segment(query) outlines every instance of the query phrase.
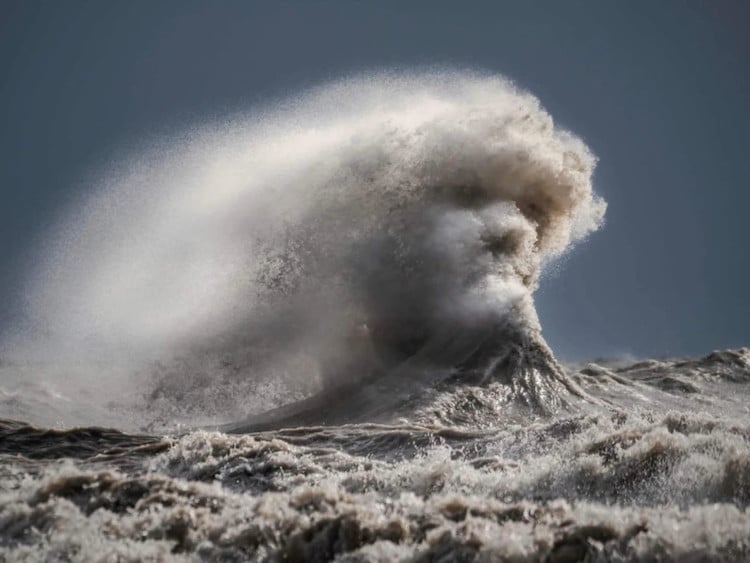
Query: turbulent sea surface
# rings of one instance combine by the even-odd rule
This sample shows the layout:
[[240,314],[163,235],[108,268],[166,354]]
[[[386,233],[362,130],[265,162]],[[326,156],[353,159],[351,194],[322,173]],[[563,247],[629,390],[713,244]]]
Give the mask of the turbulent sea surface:
[[0,421],[0,558],[7,560],[413,561],[750,561],[750,457],[750,350],[715,352],[697,360],[648,361],[630,365],[589,364],[565,369],[573,381],[603,405],[553,416],[506,416],[505,392],[497,381],[445,384],[411,413],[402,412],[397,422],[309,426],[249,433],[228,433],[206,430],[163,436],[124,433],[98,428],[50,430],[12,421]]
[[108,168],[81,200],[74,202],[32,252],[21,319],[0,342],[0,561],[750,561],[750,349],[716,351],[702,358],[560,364],[543,338],[532,297],[540,279],[565,253],[603,225],[606,205],[592,190],[595,156],[579,138],[557,127],[535,98],[499,77],[464,71],[372,74],[335,83],[251,114],[186,131]]

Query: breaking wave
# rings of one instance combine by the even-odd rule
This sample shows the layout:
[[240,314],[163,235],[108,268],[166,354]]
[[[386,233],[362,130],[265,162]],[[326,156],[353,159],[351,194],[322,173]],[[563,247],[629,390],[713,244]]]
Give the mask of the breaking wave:
[[43,256],[29,277],[26,325],[4,339],[0,352],[0,560],[277,561],[750,561],[750,349],[720,350],[697,359],[605,360],[560,366],[542,337],[532,297],[546,266],[601,225],[605,204],[592,193],[593,156],[580,140],[556,127],[535,98],[498,77],[466,72],[378,74],[334,83],[260,112],[185,132],[103,173],[98,191],[85,195],[47,236]]
[[425,390],[467,381],[500,383],[508,404],[521,404],[543,411],[557,408],[578,392],[543,341],[532,297],[544,267],[601,225],[606,204],[593,193],[591,179],[596,159],[581,140],[556,126],[535,97],[499,77],[464,71],[372,74],[327,85],[268,109],[187,132],[104,173],[98,191],[76,204],[47,238],[44,257],[30,277],[27,307],[28,325],[4,342],[5,357],[45,359],[57,366],[56,382],[74,401],[83,397],[107,415],[146,404],[139,416],[158,420],[227,421],[255,414],[247,425],[382,419]]

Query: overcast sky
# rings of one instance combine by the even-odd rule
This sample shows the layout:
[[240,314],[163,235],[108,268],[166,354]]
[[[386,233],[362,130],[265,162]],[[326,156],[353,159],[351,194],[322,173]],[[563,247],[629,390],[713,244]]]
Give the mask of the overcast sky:
[[544,281],[537,301],[547,340],[563,359],[626,354],[657,356],[707,353],[710,349],[750,345],[750,227],[747,219],[750,202],[750,111],[750,3],[742,1],[669,1],[366,2],[192,1],[186,0],[0,1],[0,326],[15,323],[23,262],[30,260],[28,246],[72,195],[89,188],[86,178],[119,155],[176,128],[258,105],[332,78],[369,69],[434,64],[476,67],[502,73],[539,97],[558,122],[583,138],[600,158],[594,185],[609,203],[606,227],[572,252],[555,274]]

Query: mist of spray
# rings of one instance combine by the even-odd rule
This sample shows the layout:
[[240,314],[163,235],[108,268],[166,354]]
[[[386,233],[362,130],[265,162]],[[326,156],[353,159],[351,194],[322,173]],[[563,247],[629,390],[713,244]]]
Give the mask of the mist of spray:
[[50,235],[29,281],[27,311],[35,329],[23,328],[5,342],[6,355],[77,366],[67,377],[95,366],[102,404],[113,399],[108,379],[134,373],[151,398],[201,404],[207,411],[233,413],[265,408],[286,400],[275,395],[264,402],[257,389],[280,389],[299,397],[347,381],[389,373],[418,356],[421,365],[450,366],[466,356],[469,345],[494,330],[543,343],[532,299],[543,266],[600,226],[606,205],[591,190],[595,158],[580,139],[558,128],[536,99],[499,77],[461,70],[420,73],[381,73],[329,84],[268,110],[188,132],[104,174],[100,185],[68,213]]

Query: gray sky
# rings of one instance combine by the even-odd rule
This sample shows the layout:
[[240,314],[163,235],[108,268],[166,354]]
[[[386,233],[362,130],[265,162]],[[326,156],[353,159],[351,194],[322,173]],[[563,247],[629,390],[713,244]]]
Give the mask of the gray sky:
[[20,276],[31,242],[72,195],[87,188],[86,176],[124,151],[179,126],[252,106],[344,74],[386,67],[445,63],[501,72],[538,96],[557,121],[583,138],[600,158],[595,185],[609,203],[607,226],[573,252],[555,275],[543,282],[537,304],[549,342],[563,359],[618,354],[655,355],[700,354],[712,349],[750,344],[749,255],[750,162],[747,137],[750,130],[750,4],[741,0],[703,2],[669,1],[365,2],[278,2],[162,0],[96,1],[0,1],[0,328],[16,321]]

